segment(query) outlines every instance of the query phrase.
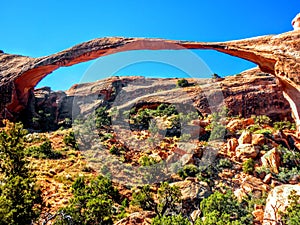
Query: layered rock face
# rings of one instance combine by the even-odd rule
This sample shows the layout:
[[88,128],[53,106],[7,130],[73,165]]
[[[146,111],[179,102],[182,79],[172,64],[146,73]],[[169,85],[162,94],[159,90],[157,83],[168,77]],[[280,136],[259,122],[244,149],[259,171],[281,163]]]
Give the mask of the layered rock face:
[[[276,84],[275,77],[268,74],[262,73],[257,69],[253,69],[236,76],[227,77],[224,79],[213,80],[209,79],[188,79],[189,83],[194,84],[189,87],[183,88],[176,87],[178,79],[161,79],[138,77],[113,77],[95,82],[75,85],[65,92],[54,92],[47,88],[36,89],[30,98],[29,103],[22,115],[24,115],[23,122],[33,128],[40,129],[41,125],[50,124],[54,125],[49,129],[54,129],[67,120],[71,120],[73,115],[90,113],[94,109],[100,105],[105,105],[125,107],[127,103],[150,107],[155,104],[166,103],[180,104],[184,103],[192,106],[203,115],[211,113],[214,108],[221,108],[220,104],[224,102],[229,111],[229,116],[236,116],[249,117],[252,115],[267,115],[276,120],[290,119],[291,110],[281,91],[281,87]],[[224,98],[221,102],[212,105],[208,100],[221,93]],[[35,119],[35,123],[31,124],[32,118]],[[122,99],[122,103],[117,99]]]
[[68,66],[118,52],[143,49],[155,50],[164,49],[212,49],[248,60],[257,64],[263,72],[269,73],[276,76],[279,84],[284,95],[289,102],[293,112],[294,117],[297,123],[298,131],[300,131],[300,120],[299,116],[300,108],[300,75],[300,30],[294,30],[296,31],[284,33],[279,35],[271,35],[236,41],[213,43],[163,40],[159,39],[131,38],[100,38],[77,45],[71,48],[53,55],[39,58],[32,58],[23,56],[0,53],[0,80],[1,78],[0,88],[1,96],[0,103],[1,118],[13,118],[23,109],[27,106],[30,97],[30,93],[39,81],[52,72],[60,67]]

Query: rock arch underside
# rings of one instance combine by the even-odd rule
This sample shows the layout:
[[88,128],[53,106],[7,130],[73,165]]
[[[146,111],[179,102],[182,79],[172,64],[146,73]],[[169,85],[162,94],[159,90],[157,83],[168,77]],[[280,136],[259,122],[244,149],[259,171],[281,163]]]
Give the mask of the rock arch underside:
[[132,50],[156,50],[205,49],[215,50],[250,61],[258,65],[261,71],[267,73],[274,75],[277,79],[277,83],[282,91],[284,96],[290,104],[297,127],[298,133],[300,129],[300,31],[297,30],[277,35],[270,35],[234,41],[209,43],[205,42],[179,41],[171,40],[140,38],[125,38],[119,37],[101,38],[88,41],[52,55],[38,58],[33,58],[25,56],[8,54],[0,51],[0,118],[12,118],[25,108],[30,97],[30,93],[38,83],[42,79],[55,70],[61,67],[65,67],[115,53]]

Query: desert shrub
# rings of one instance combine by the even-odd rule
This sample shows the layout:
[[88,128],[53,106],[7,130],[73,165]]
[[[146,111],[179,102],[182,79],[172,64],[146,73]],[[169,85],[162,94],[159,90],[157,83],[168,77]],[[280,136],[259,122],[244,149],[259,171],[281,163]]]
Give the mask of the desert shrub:
[[253,159],[249,158],[251,159],[249,159],[244,162],[243,161],[242,168],[244,173],[251,174],[254,172],[255,166],[254,168],[255,163]]
[[271,122],[271,120],[268,116],[264,115],[260,115],[258,116],[254,116],[254,120],[256,124],[261,125],[269,125]]
[[299,175],[300,173],[300,169],[296,167],[291,168],[291,169],[283,167],[280,167],[279,169],[279,173],[275,175],[279,181],[284,182],[282,183],[287,183],[295,176]]
[[184,79],[181,79],[177,80],[177,87],[187,87],[189,84],[187,80],[183,78]]
[[284,130],[286,129],[291,130],[295,130],[296,128],[296,127],[295,123],[291,123],[290,121],[277,121],[279,122],[274,122],[274,129],[279,130]]
[[59,151],[55,151],[52,149],[52,145],[50,140],[48,138],[47,140],[43,142],[40,146],[32,146],[27,148],[25,152],[26,152],[26,155],[31,156],[35,158],[39,158],[58,159],[63,157],[63,154]]
[[299,167],[300,170],[300,153],[298,151],[294,150],[290,150],[280,145],[278,149],[279,149],[280,154],[282,158],[281,160],[282,162],[282,166],[287,168],[291,169],[295,167]]
[[114,202],[119,202],[119,195],[118,191],[114,188],[111,181],[107,178],[99,175],[96,179],[86,180],[83,176],[76,179],[72,186],[72,192],[74,196],[69,202],[69,205],[59,210],[69,216],[64,218],[60,217],[56,218],[54,224],[59,225],[68,225],[70,219],[73,224],[91,225],[98,224],[113,224],[112,220],[114,215],[113,208]]
[[[249,225],[253,223],[253,218],[250,212],[248,212],[246,208],[239,204],[239,203],[231,191],[228,191],[224,194],[217,191],[211,195],[207,198],[203,199],[200,203],[200,208],[202,215],[196,220],[195,224],[198,225],[245,225]],[[203,221],[201,217],[205,218]]]
[[79,147],[77,142],[76,141],[75,134],[72,130],[71,132],[69,132],[64,136],[63,140],[66,146],[69,146],[75,149],[75,150],[79,150]]
[[109,150],[110,153],[116,155],[120,154],[119,153],[119,149],[114,145],[113,144]]
[[196,165],[190,164],[188,165],[186,165],[178,171],[178,175],[182,178],[185,179],[187,177],[195,177],[199,171],[198,167]]
[[292,191],[289,196],[289,205],[286,211],[283,215],[282,219],[285,224],[290,225],[296,225],[300,224],[300,205],[299,203],[300,199],[300,195],[297,195],[296,191]]
[[141,156],[138,161],[138,163],[142,166],[150,166],[158,163],[158,161],[153,157],[147,156],[149,155],[143,155],[145,156]]
[[229,159],[225,158],[221,158],[218,163],[217,167],[220,169],[226,168],[230,168],[232,167],[232,163]]
[[23,128],[22,124],[18,123],[15,124],[5,121],[6,128],[0,132],[0,171],[1,175],[0,198],[1,209],[0,210],[0,224],[17,225],[23,225],[30,224],[37,219],[42,202],[41,193],[35,184],[35,180],[32,172],[29,167],[29,161],[25,158],[23,138],[26,132]]
[[183,225],[189,225],[191,224],[188,219],[184,217],[180,214],[178,215],[166,216],[160,217],[162,218],[158,217],[158,216],[153,219],[151,225]]
[[133,193],[133,198],[132,203],[133,205],[137,205],[143,209],[146,210],[151,210],[155,212],[159,218],[160,218],[167,214],[168,213],[176,212],[176,207],[177,205],[180,201],[181,193],[178,187],[174,186],[170,186],[167,182],[163,182],[160,186],[157,191],[156,196],[157,194],[157,201],[155,201],[155,198],[154,193],[151,192],[151,189],[149,185],[146,185],[136,192]]
[[107,128],[111,123],[111,119],[108,112],[106,107],[100,106],[102,107],[98,107],[95,111],[95,122],[96,128],[100,129],[105,128]]
[[222,77],[215,73],[213,74],[212,75],[212,79],[218,79]]
[[226,118],[228,112],[228,108],[225,107],[220,110],[220,111],[212,113],[211,117],[211,121],[209,125],[206,128],[206,129],[211,131],[209,140],[215,140],[224,139],[226,134],[226,129],[225,125],[222,124],[222,120]]

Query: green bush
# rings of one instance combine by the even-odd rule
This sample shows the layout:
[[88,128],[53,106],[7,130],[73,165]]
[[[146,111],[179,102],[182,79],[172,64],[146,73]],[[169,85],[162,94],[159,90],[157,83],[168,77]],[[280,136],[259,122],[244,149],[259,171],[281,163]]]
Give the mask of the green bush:
[[100,107],[95,110],[95,120],[96,128],[100,129],[105,128],[106,128],[111,125],[111,119],[108,112],[107,113],[107,108],[105,107]]
[[151,224],[152,225],[189,225],[191,224],[188,219],[184,217],[180,214],[178,215],[168,216],[158,217],[158,216],[154,218]]
[[289,196],[289,205],[284,214],[282,218],[283,222],[288,225],[299,225],[300,223],[300,205],[299,203],[300,199],[300,195],[297,195],[296,191],[292,191],[290,195]]
[[1,207],[0,212],[0,224],[15,225],[27,225],[31,224],[38,218],[40,211],[42,202],[41,193],[35,184],[35,180],[32,172],[29,167],[29,162],[25,157],[23,139],[26,132],[23,128],[22,124],[18,123],[15,124],[5,121],[6,128],[0,132],[0,171],[1,175],[0,196],[0,203]]
[[280,121],[278,122],[274,122],[274,129],[279,130],[284,130],[286,129],[291,130],[295,130],[296,128],[296,127],[295,123],[291,123],[290,121]]
[[83,176],[76,179],[72,186],[72,192],[74,196],[69,202],[69,205],[59,210],[69,217],[62,218],[56,218],[54,225],[69,225],[68,218],[72,221],[72,224],[89,225],[99,224],[104,225],[113,224],[113,213],[114,215],[113,207],[114,203],[119,201],[120,197],[118,192],[113,186],[111,181],[107,178],[99,175],[96,179],[86,180]]
[[180,87],[185,87],[189,86],[189,84],[187,80],[183,78],[184,79],[181,79],[177,80],[177,86]]
[[272,121],[268,116],[264,115],[260,115],[258,116],[254,116],[254,120],[256,124],[261,125],[269,125],[271,122]]
[[220,169],[226,168],[230,168],[232,167],[232,163],[229,159],[225,158],[223,158],[219,160],[217,167]]
[[70,132],[64,136],[63,140],[66,146],[69,146],[75,149],[75,150],[79,150],[79,147],[77,141],[76,143],[75,133],[72,131]]
[[186,165],[178,171],[178,175],[182,178],[185,179],[187,177],[195,177],[199,172],[199,170],[197,166],[192,164],[188,164],[190,165]]
[[[196,220],[195,225],[248,225],[253,224],[253,217],[251,213],[246,210],[243,206],[239,204],[237,200],[231,191],[227,191],[227,193],[223,194],[217,191],[211,195],[207,198],[201,201],[200,206],[201,216]],[[203,221],[201,217],[204,217],[205,219]]]
[[243,163],[242,168],[244,173],[251,174],[254,172],[255,166],[254,168],[255,164],[255,163],[253,159],[249,159],[244,162]]
[[26,155],[31,156],[35,158],[39,158],[58,159],[63,157],[62,153],[58,151],[55,151],[52,149],[52,145],[50,140],[49,139],[45,141],[39,146],[33,146],[26,149]]
[[157,197],[157,201],[155,201],[155,197],[153,192],[151,192],[151,189],[149,185],[146,185],[142,187],[139,191],[133,193],[133,198],[132,203],[133,205],[137,205],[143,209],[146,210],[150,210],[155,212],[159,218],[163,217],[165,214],[169,213],[176,212],[176,207],[177,205],[180,201],[181,193],[178,187],[174,186],[170,186],[167,182],[163,182],[160,186],[156,193]]

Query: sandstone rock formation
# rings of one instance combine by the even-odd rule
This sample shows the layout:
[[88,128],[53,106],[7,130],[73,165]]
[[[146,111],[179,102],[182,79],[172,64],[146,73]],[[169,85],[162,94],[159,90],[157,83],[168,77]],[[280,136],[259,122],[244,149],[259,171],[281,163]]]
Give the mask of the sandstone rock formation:
[[[138,102],[144,106],[151,107],[164,102],[173,103],[182,103],[186,101],[191,104],[203,115],[211,113],[211,107],[207,101],[208,95],[214,96],[216,92],[222,92],[224,96],[224,101],[229,110],[229,116],[236,116],[249,117],[252,115],[266,115],[275,120],[291,119],[290,116],[291,111],[288,103],[284,98],[273,76],[256,71],[248,71],[240,75],[228,77],[216,82],[211,82],[205,85],[209,92],[205,90],[198,85],[185,88],[176,88],[177,79],[161,79],[138,77],[114,77],[97,81],[92,83],[78,84],[75,85],[65,92],[60,91],[54,92],[47,88],[36,89],[29,99],[27,108],[22,112],[23,122],[30,127],[39,130],[43,126],[48,124],[51,126],[61,124],[68,118],[68,120],[73,118],[72,114],[84,114],[101,104],[108,102],[115,104],[115,97],[122,94],[122,100],[126,103],[138,98]],[[252,117],[244,120],[243,124],[231,125],[229,126],[241,129],[247,125],[254,123]],[[26,124],[31,118],[35,118],[35,124]],[[208,124],[197,124],[198,130],[200,126],[204,127]],[[190,82],[197,82],[197,79],[190,79]],[[48,118],[42,118],[47,114]],[[237,119],[237,123],[241,122]]]
[[300,94],[299,90],[300,84],[300,78],[299,74],[300,68],[300,47],[299,43],[300,31],[296,30],[278,35],[271,35],[235,41],[214,43],[208,43],[181,41],[175,41],[156,39],[134,38],[100,38],[77,45],[71,48],[53,55],[39,58],[32,58],[23,56],[0,53],[0,77],[1,81],[0,86],[1,99],[0,104],[0,109],[2,116],[7,118],[15,116],[19,112],[26,107],[30,96],[30,92],[41,79],[60,67],[69,66],[97,58],[103,56],[123,51],[145,49],[155,50],[162,49],[212,49],[248,60],[257,64],[263,72],[270,73],[276,76],[284,94],[291,106],[297,125],[298,131],[300,131],[300,120],[299,116],[300,108]]
[[300,30],[300,13],[298,14],[297,15],[294,19],[293,18],[292,25],[295,31],[296,30]]

